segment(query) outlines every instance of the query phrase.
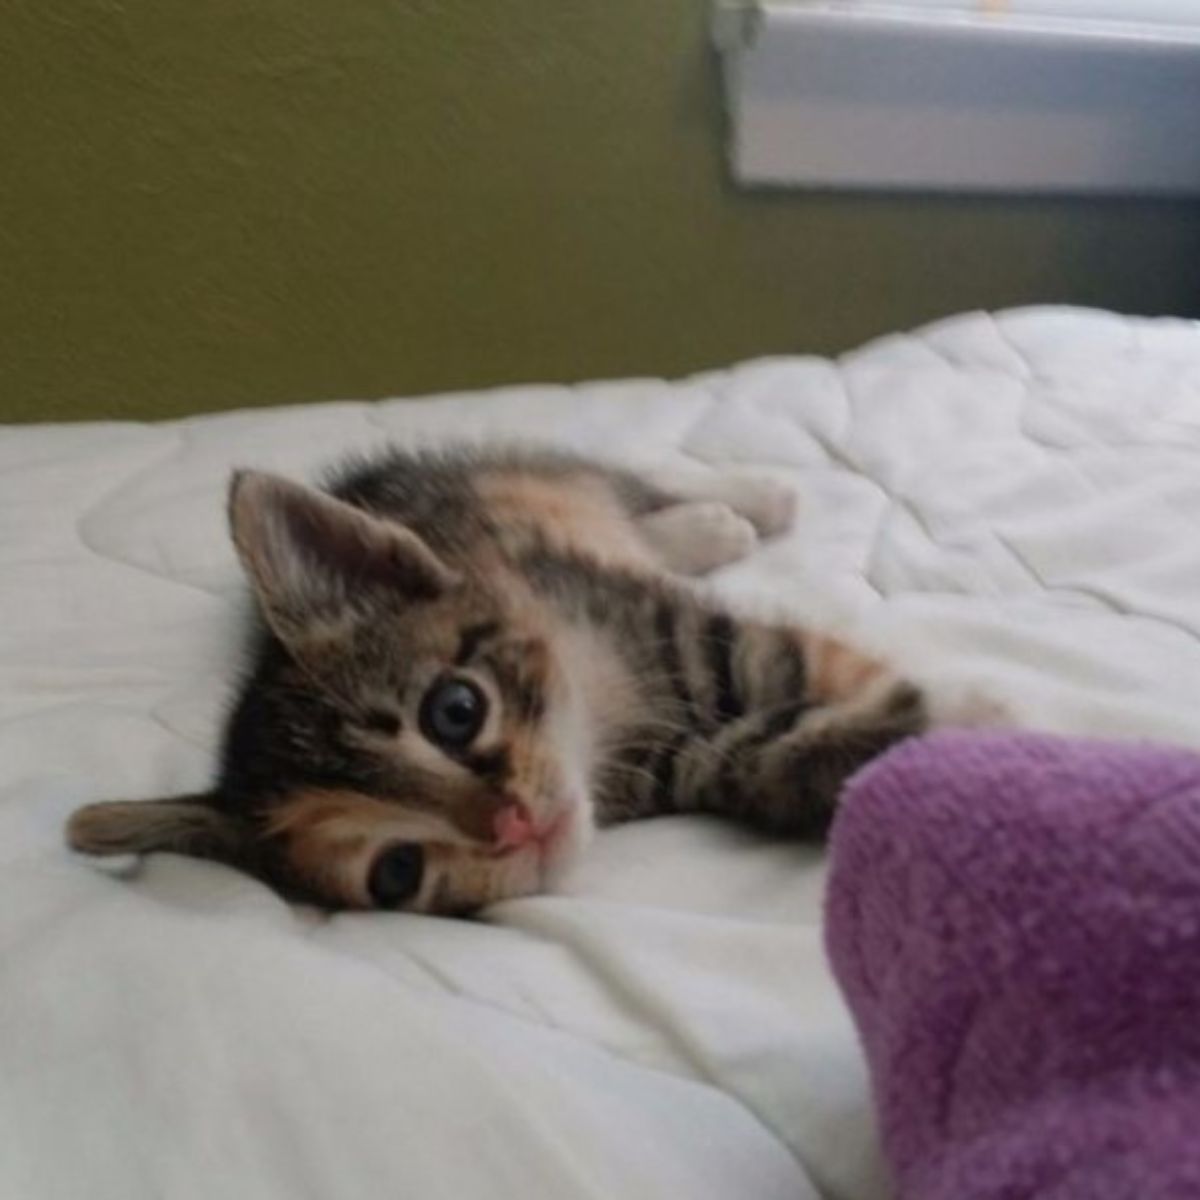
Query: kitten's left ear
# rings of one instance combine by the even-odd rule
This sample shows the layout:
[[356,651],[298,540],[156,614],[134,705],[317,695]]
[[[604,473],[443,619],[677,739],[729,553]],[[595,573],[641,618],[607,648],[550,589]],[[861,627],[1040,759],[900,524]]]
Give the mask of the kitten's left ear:
[[382,519],[324,493],[265,472],[245,471],[235,474],[229,490],[229,517],[234,543],[268,621],[279,638],[296,648],[317,622],[335,621],[376,601],[399,598],[409,601],[434,599],[456,585],[460,577],[441,562],[419,537],[398,523]]
[[161,800],[95,803],[77,810],[67,822],[66,839],[71,848],[81,853],[98,857],[166,851],[238,865],[245,865],[251,854],[249,831],[243,823],[218,808],[213,795],[206,794]]

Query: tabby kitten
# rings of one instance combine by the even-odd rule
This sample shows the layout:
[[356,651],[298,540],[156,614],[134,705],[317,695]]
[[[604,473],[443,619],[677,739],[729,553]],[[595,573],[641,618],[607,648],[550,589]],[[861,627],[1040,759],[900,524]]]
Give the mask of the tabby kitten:
[[259,472],[237,473],[228,492],[232,536],[260,611],[251,670],[228,722],[217,786],[211,794],[149,802],[95,804],[73,814],[67,835],[74,849],[97,855],[170,850],[237,863],[287,894],[332,907],[378,907],[455,914],[546,888],[586,842],[593,825],[682,811],[723,814],[780,835],[813,835],[828,825],[842,781],[873,756],[929,724],[923,693],[850,646],[793,625],[740,619],[678,578],[733,561],[791,521],[792,495],[763,480],[718,479],[704,488],[655,482],[567,455],[528,452],[392,453],[345,469],[322,491]]

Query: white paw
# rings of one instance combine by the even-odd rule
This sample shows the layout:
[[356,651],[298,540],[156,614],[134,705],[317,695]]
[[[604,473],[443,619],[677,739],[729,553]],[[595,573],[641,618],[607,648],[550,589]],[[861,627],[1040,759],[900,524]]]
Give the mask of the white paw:
[[1013,711],[1005,702],[985,692],[974,685],[942,684],[923,689],[927,696],[932,722],[937,727],[982,728],[1002,728],[1016,725],[1016,720]]
[[773,479],[748,476],[729,476],[722,483],[721,498],[736,513],[749,520],[760,536],[768,537],[783,533],[794,524],[798,506],[798,496],[792,488]]
[[701,574],[745,558],[754,550],[758,540],[754,526],[746,517],[738,515],[730,506],[719,501],[706,501],[683,505],[671,511],[669,564],[675,571],[686,574]]

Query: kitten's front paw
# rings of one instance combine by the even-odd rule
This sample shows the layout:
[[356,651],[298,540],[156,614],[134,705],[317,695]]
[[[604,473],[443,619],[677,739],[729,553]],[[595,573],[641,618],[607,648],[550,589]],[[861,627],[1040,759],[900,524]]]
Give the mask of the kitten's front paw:
[[751,553],[758,540],[753,524],[745,517],[738,514],[728,505],[719,501],[693,503],[678,510],[679,518],[677,529],[677,568],[689,574],[702,574],[741,560]]
[[797,493],[789,486],[773,479],[752,476],[732,475],[725,480],[721,496],[732,510],[749,521],[760,536],[769,537],[786,532],[794,524],[798,507]]
[[1012,708],[1005,701],[973,684],[943,684],[926,687],[925,692],[932,723],[935,727],[978,728],[1002,728],[1015,726],[1016,720]]

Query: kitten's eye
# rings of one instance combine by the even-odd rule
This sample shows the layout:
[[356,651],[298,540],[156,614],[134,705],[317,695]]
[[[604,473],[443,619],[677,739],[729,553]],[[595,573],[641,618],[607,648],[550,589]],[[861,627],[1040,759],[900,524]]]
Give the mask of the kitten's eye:
[[376,859],[371,868],[368,879],[368,891],[373,902],[380,908],[395,908],[413,899],[420,890],[424,872],[425,856],[421,846],[411,843],[404,843],[387,848]]
[[421,731],[428,740],[440,746],[451,749],[460,749],[469,745],[479,733],[487,717],[487,700],[475,683],[462,679],[447,679],[434,684],[422,701],[419,717]]

